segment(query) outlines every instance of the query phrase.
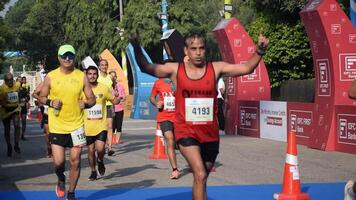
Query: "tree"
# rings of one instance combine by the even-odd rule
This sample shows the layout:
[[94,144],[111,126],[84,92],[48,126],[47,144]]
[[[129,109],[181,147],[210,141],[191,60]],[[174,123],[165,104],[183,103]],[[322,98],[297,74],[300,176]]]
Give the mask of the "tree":
[[9,2],[9,0],[0,0],[0,10],[1,12],[4,8],[5,4]]
[[70,19],[63,24],[64,32],[64,39],[61,43],[66,42],[72,44],[76,49],[79,60],[87,56],[97,58],[99,53],[108,48],[114,55],[118,54],[120,49],[118,44],[120,41],[119,33],[117,29],[119,21],[118,5],[117,5],[116,1],[110,0],[95,0],[91,1],[83,0],[65,0],[62,9],[66,11],[65,14],[66,18]]
[[[0,52],[1,52],[5,50],[5,46],[10,37],[10,33],[8,28],[4,22],[2,17],[0,17]],[[2,72],[4,67],[4,63],[5,59],[1,53],[0,54],[0,72]],[[9,0],[0,0],[0,10],[3,10],[6,3],[8,3]]]
[[15,44],[19,51],[20,50],[25,51],[27,57],[34,67],[38,61],[45,61],[46,67],[51,68],[55,67],[57,64],[57,52],[58,44],[62,41],[63,35],[63,23],[64,17],[60,2],[53,0],[47,0],[41,2],[39,1],[34,4],[25,20],[18,29],[17,37],[19,41]]

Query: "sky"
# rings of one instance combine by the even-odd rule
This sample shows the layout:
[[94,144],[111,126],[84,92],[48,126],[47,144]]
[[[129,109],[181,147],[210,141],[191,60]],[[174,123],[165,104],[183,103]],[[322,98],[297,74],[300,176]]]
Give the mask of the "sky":
[[0,13],[0,16],[3,17],[6,13],[8,11],[9,7],[14,5],[17,1],[18,0],[10,0],[10,2],[6,4],[4,10],[3,9]]

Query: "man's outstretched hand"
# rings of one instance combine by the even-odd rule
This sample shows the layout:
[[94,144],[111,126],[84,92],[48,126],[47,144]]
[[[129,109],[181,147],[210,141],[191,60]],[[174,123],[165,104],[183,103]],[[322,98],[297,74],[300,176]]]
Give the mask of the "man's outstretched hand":
[[135,48],[140,48],[141,44],[140,46],[140,36],[137,30],[133,35],[131,35],[130,39],[129,37],[129,41],[133,46]]
[[266,49],[269,43],[269,39],[265,37],[261,32],[258,39],[258,48],[260,48],[264,50]]

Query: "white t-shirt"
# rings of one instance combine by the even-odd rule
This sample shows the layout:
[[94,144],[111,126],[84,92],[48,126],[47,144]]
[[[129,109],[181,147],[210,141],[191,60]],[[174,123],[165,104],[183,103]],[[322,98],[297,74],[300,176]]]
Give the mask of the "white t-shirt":
[[219,78],[218,80],[218,84],[217,91],[218,89],[218,94],[217,98],[219,98],[224,99],[222,94],[221,93],[220,89],[223,88],[221,89],[225,90],[225,86],[224,82],[222,78]]

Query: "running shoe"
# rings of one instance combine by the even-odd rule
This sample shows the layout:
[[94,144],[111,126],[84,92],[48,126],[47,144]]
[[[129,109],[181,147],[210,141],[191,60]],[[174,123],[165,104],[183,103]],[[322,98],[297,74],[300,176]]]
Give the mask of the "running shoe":
[[108,152],[108,156],[113,156],[115,152],[116,151],[110,150]]
[[97,180],[97,172],[96,171],[92,171],[90,176],[88,178],[89,181],[92,181]]
[[105,173],[106,168],[105,167],[104,162],[99,160],[100,159],[97,159],[98,169],[100,175],[103,176]]
[[55,191],[58,198],[62,198],[65,197],[65,192],[66,194],[65,189],[65,181],[62,181],[58,180],[58,182],[56,186],[56,190]]

